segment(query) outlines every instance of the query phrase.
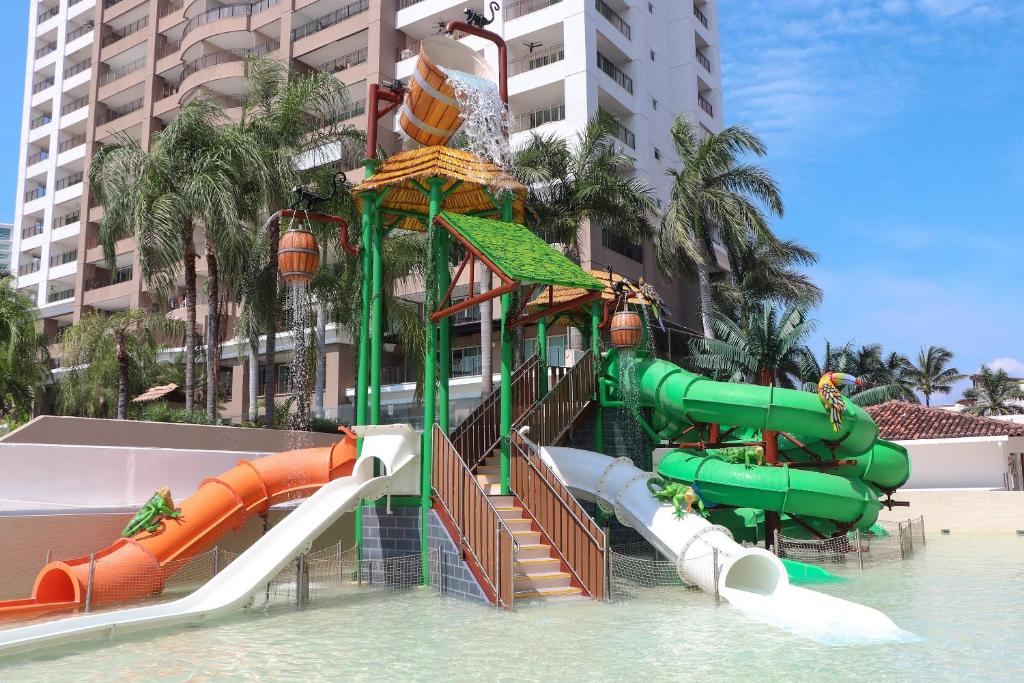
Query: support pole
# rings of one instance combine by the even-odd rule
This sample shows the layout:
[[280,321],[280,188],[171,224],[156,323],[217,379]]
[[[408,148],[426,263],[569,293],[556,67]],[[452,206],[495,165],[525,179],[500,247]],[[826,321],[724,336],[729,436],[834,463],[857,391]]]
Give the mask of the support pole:
[[381,396],[381,361],[383,342],[383,231],[379,209],[374,209],[371,218],[372,245],[371,268],[371,311],[372,331],[370,337],[370,372],[369,377],[370,391],[369,424],[374,425],[380,424]]
[[538,398],[542,398],[547,395],[549,389],[548,384],[549,371],[548,366],[547,341],[547,319],[542,317],[538,319],[537,330],[537,341],[540,370],[539,383],[539,391]]
[[[512,390],[513,336],[510,328],[512,297],[510,293],[501,295],[500,348],[500,372],[501,372],[499,401],[500,419],[500,487],[502,495],[510,495],[511,461],[510,435],[512,420]],[[512,196],[507,193],[502,198],[502,220],[509,223],[512,219]]]
[[[355,406],[355,424],[361,426],[367,424],[367,398],[369,374],[370,312],[372,266],[371,255],[372,227],[372,214],[365,209],[361,217],[361,284],[360,319],[356,374],[357,384],[354,396]],[[362,499],[356,507],[355,522],[355,541],[359,558],[362,550]],[[373,205],[372,197],[367,196],[363,206],[367,208]],[[360,456],[363,440],[359,439],[357,452]],[[372,167],[367,167],[367,175],[371,175]]]
[[[778,439],[776,431],[764,430],[762,436],[765,446],[765,464],[769,466],[777,466],[778,462]],[[766,548],[770,548],[772,541],[781,530],[780,516],[778,512],[765,510],[765,544]]]
[[[445,434],[449,434],[449,414],[450,410],[449,387],[451,372],[451,316],[442,319],[439,323],[439,365],[438,369],[439,391],[438,397],[439,409],[439,423]],[[450,242],[450,236],[447,230],[438,230],[438,259],[436,265],[438,306],[441,298],[450,285],[451,275],[449,264]]]
[[[601,358],[600,339],[601,301],[591,303],[591,348],[593,359],[593,370],[595,374],[600,374]],[[605,443],[604,445],[603,411],[597,392],[598,383],[595,381],[595,393],[592,399],[597,402],[595,417],[595,450],[600,453],[604,453]]]
[[[431,507],[432,463],[432,434],[436,416],[436,398],[438,325],[430,320],[431,306],[435,307],[439,304],[433,292],[427,291],[426,328],[423,402],[424,412],[421,453],[421,502],[420,527],[422,578],[423,585],[429,585],[429,512]],[[435,268],[438,261],[439,242],[437,229],[433,227],[435,217],[440,212],[442,178],[429,178],[429,201],[428,234],[433,230],[434,238],[431,242],[431,262]]]
[[91,612],[94,584],[96,553],[90,553],[89,558],[88,573],[84,611],[87,613]]

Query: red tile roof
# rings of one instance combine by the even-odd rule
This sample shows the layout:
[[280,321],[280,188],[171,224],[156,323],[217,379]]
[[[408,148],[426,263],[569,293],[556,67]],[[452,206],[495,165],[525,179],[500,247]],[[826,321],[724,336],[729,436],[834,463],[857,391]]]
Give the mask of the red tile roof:
[[1024,424],[1020,424],[925,406],[901,401],[889,401],[878,405],[867,407],[867,411],[879,427],[880,437],[887,440],[908,440],[975,437],[986,436],[1024,436]]

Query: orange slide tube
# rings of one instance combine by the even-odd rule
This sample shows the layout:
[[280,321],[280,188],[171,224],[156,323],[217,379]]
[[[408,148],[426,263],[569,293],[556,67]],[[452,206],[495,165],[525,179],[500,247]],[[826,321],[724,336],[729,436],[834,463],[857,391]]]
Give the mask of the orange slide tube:
[[[108,547],[96,553],[91,604],[132,600],[160,593],[167,578],[183,566],[183,561],[206,550],[227,532],[241,528],[250,516],[264,514],[272,505],[309,496],[331,480],[351,474],[356,458],[356,438],[346,430],[346,436],[333,446],[288,451],[252,460],[244,460],[219,476],[203,480],[196,492],[180,504],[181,515],[175,519],[163,519],[160,529],[152,533],[143,531],[131,538],[120,538]],[[30,598],[0,601],[0,618],[27,617],[85,606],[90,561],[87,557],[51,562],[44,566],[36,578]]]

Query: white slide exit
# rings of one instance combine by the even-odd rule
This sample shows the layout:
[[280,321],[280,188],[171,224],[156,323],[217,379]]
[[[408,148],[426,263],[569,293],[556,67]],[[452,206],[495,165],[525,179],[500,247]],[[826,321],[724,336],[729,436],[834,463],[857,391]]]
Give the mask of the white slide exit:
[[905,638],[909,635],[878,610],[818,592],[791,585],[785,567],[775,555],[761,548],[740,546],[724,527],[713,525],[698,514],[689,514],[677,519],[671,505],[663,504],[650,493],[646,482],[655,475],[637,468],[627,459],[615,459],[602,454],[574,448],[541,447],[542,457],[575,495],[613,510],[620,522],[637,530],[664,556],[674,562],[681,578],[709,592],[714,592],[716,573],[720,595],[751,618],[826,644],[882,642]]
[[[202,587],[184,598],[156,605],[74,617],[0,631],[0,656],[65,643],[113,636],[170,624],[198,622],[252,605],[258,591],[296,557],[308,551],[313,541],[345,513],[356,508],[360,499],[375,499],[387,495],[414,495],[419,493],[419,456],[420,434],[407,425],[358,426],[353,430],[363,439],[362,454],[350,476],[339,478],[323,486]],[[373,471],[374,460],[381,462],[385,474],[375,477]]]

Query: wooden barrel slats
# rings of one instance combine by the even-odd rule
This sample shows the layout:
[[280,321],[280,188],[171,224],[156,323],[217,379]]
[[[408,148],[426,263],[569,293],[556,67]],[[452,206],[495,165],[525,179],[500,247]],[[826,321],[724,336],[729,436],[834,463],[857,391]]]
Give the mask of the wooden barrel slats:
[[424,145],[443,145],[456,133],[462,122],[461,113],[453,90],[445,73],[433,63],[426,53],[425,49],[421,47],[415,70],[410,80],[408,93],[400,111],[400,126],[414,140]]
[[320,257],[317,241],[310,231],[299,229],[292,229],[282,235],[279,243],[278,256],[278,268],[284,280],[289,283],[310,283],[318,266]]
[[620,311],[614,314],[611,323],[611,337],[612,345],[616,348],[638,348],[642,339],[643,323],[640,315],[633,311]]

